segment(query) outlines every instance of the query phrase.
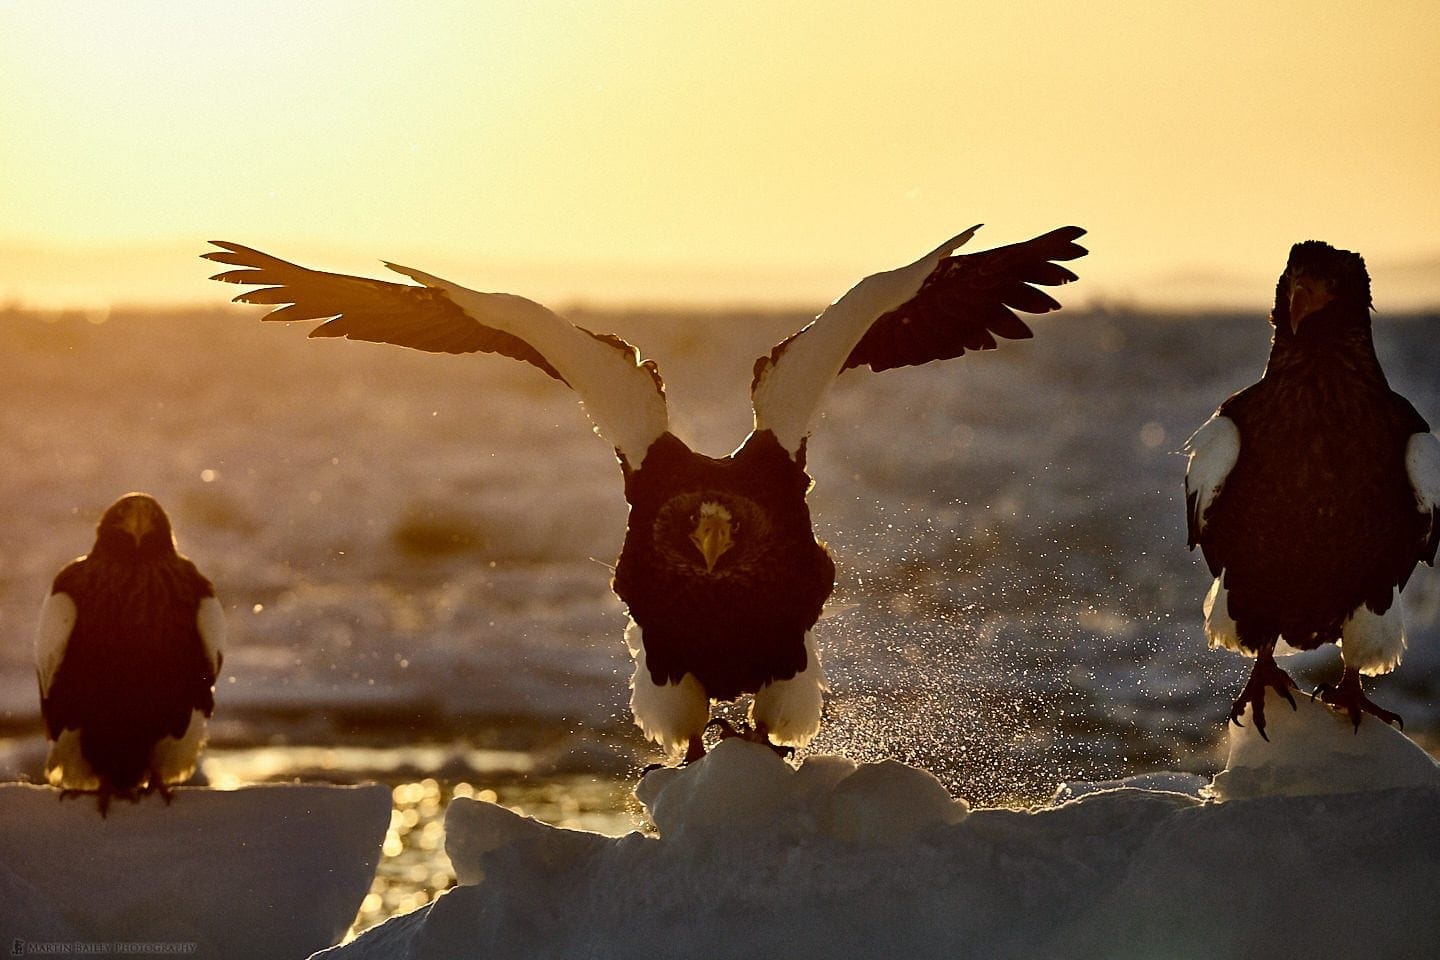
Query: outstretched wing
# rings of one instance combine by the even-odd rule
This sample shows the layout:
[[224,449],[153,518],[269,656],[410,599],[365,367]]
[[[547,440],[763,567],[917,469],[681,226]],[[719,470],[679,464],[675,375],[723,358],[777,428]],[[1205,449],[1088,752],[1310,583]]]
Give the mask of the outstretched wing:
[[863,365],[877,371],[960,356],[968,350],[994,349],[997,337],[1019,340],[1033,335],[1013,311],[1040,314],[1060,308],[1060,303],[1033,285],[1054,286],[1077,279],[1073,272],[1053,261],[1075,260],[1088,252],[1074,241],[1086,232],[1079,227],[1063,227],[1027,241],[971,255],[948,255],[971,239],[979,226],[951,239],[912,264],[865,278],[812,322],[757,361],[751,390],[756,429],[770,429],[793,456],[798,453],[828,386],[842,370]]
[[636,348],[617,337],[595,334],[573,325],[538,303],[507,293],[480,293],[419,271],[387,263],[387,267],[417,282],[419,286],[312,270],[234,243],[213,241],[221,250],[203,254],[204,258],[236,268],[211,277],[219,281],[260,286],[235,297],[235,302],[280,305],[263,319],[288,321],[323,320],[309,335],[389,343],[426,351],[452,353],[493,352],[532,364],[576,391],[597,429],[627,462],[638,466],[651,443],[668,429],[663,383],[653,362],[641,359]]

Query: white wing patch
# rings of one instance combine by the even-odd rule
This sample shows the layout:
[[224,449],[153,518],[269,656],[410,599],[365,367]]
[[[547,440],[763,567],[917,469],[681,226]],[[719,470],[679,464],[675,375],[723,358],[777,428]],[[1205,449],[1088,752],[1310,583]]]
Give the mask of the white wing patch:
[[197,628],[203,643],[207,659],[213,671],[218,671],[221,663],[226,628],[223,607],[216,597],[206,597],[199,604],[197,615]]
[[1192,547],[1204,526],[1205,513],[1221,490],[1229,473],[1237,461],[1240,449],[1240,435],[1235,423],[1230,418],[1216,414],[1196,431],[1185,444],[1184,450],[1189,456],[1185,481],[1185,486],[1191,543]]
[[1436,528],[1440,523],[1440,440],[1432,433],[1415,433],[1408,442],[1406,452],[1406,469],[1416,500],[1417,511],[1429,515],[1431,524],[1425,541],[1432,544],[1440,535]]
[[755,430],[770,429],[793,458],[811,429],[811,425],[825,393],[841,371],[847,357],[877,319],[911,300],[942,259],[970,240],[978,228],[973,228],[945,242],[912,264],[864,278],[797,334],[773,361],[763,357],[752,395]]
[[35,638],[35,653],[41,696],[46,696],[63,659],[68,641],[77,619],[78,611],[72,598],[64,592],[56,592],[48,595],[42,606]]
[[520,338],[540,353],[578,394],[597,432],[615,447],[633,467],[639,467],[650,445],[669,428],[664,396],[651,369],[635,354],[585,332],[538,303],[513,294],[478,292],[417,270],[387,263],[388,268],[428,287],[443,290],[455,304],[480,323]]

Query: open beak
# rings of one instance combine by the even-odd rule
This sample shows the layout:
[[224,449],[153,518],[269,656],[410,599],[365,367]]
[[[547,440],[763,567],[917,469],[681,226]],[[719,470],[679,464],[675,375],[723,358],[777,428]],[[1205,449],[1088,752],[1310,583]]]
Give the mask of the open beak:
[[706,515],[701,517],[690,538],[700,552],[704,560],[707,573],[712,573],[719,558],[733,545],[731,523],[728,517],[719,515]]
[[1335,298],[1328,280],[1316,278],[1301,273],[1290,277],[1289,294],[1289,321],[1292,334],[1296,334],[1302,321],[1325,306]]

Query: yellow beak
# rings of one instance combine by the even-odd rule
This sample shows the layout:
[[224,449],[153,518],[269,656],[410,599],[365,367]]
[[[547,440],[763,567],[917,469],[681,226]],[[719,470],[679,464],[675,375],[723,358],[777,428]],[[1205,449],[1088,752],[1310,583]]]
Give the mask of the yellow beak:
[[132,508],[126,512],[121,521],[121,527],[132,536],[137,546],[139,545],[146,534],[154,527],[148,511],[137,508]]
[[731,523],[728,517],[713,514],[702,516],[691,536],[692,541],[700,552],[705,562],[707,573],[712,573],[717,560],[733,545]]
[[1296,333],[1301,322],[1309,316],[1322,308],[1335,298],[1328,281],[1299,274],[1290,279],[1289,300],[1289,313],[1290,327],[1292,334]]

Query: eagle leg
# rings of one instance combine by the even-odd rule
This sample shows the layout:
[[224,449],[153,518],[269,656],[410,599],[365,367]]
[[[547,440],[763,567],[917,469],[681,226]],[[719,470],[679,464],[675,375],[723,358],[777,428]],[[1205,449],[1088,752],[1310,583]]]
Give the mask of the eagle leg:
[[738,737],[748,742],[757,743],[767,746],[780,756],[787,759],[793,756],[795,747],[778,745],[770,741],[768,727],[762,723],[757,723],[752,726],[743,724],[739,727],[722,717],[716,717],[707,724],[707,729],[712,727],[720,729],[720,740]]
[[708,722],[705,729],[708,730],[714,728],[720,731],[719,736],[721,740],[727,739],[738,736],[743,738],[747,736],[745,731],[737,727],[730,721],[723,717],[715,717]]
[[1364,695],[1358,669],[1346,668],[1339,683],[1334,685],[1320,684],[1315,691],[1322,701],[1334,708],[1348,714],[1357,733],[1363,712],[1372,714],[1385,723],[1403,728],[1403,719],[1397,714],[1381,708]]
[[1237,726],[1243,726],[1240,720],[1248,704],[1251,708],[1256,731],[1268,742],[1268,737],[1265,732],[1264,707],[1265,690],[1271,687],[1281,694],[1294,710],[1297,706],[1291,691],[1295,684],[1288,674],[1276,664],[1273,654],[1273,645],[1267,645],[1258,652],[1256,662],[1244,687],[1232,706],[1229,720]]
[[[700,759],[705,755],[706,751],[701,735],[690,737],[685,755],[676,766],[683,767]],[[655,762],[644,766],[641,771],[641,777],[655,770],[667,768],[667,763]],[[169,794],[164,794],[167,798],[167,804],[169,801]]]
[[164,781],[158,774],[154,774],[151,779],[149,789],[150,791],[157,792],[162,798],[167,806],[172,804],[174,792]]
[[750,739],[768,746],[778,755],[786,759],[793,757],[796,749],[792,746],[785,746],[773,743],[769,738],[769,731],[765,723],[757,722],[754,727]]

